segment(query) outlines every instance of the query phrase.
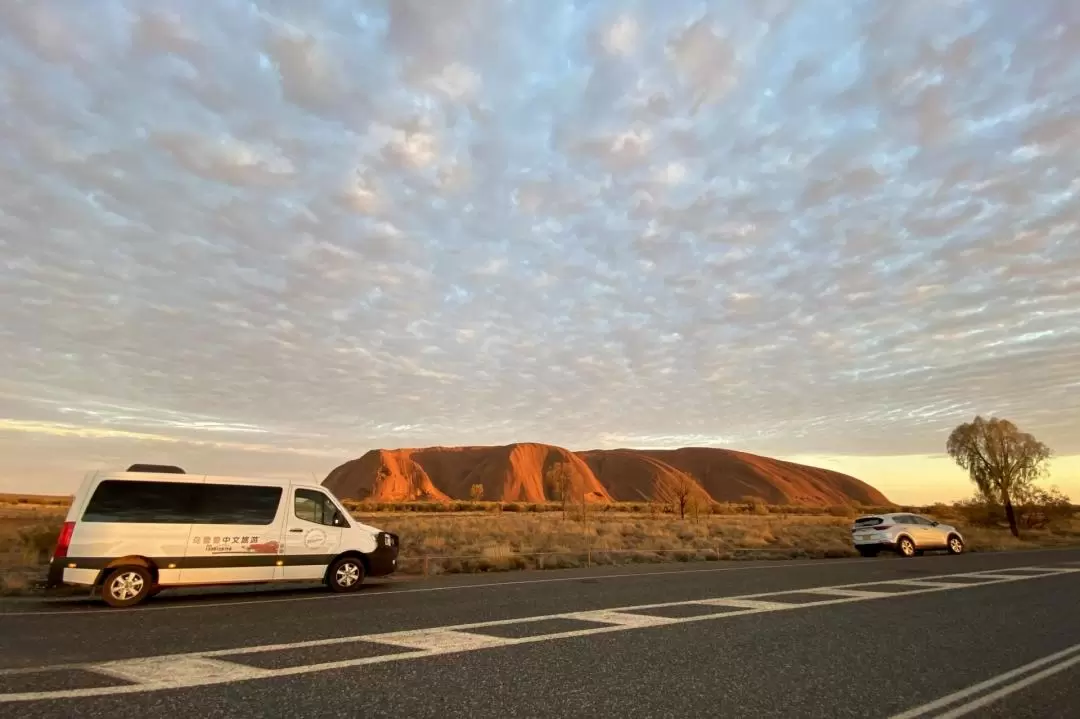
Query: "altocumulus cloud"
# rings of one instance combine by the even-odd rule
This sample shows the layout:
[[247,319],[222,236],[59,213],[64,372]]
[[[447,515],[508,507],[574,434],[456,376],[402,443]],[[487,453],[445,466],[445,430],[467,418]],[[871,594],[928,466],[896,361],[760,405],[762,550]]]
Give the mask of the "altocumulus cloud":
[[940,452],[948,428],[976,412],[1000,412],[1036,432],[1062,453],[1080,453],[1080,180],[1080,59],[1080,4],[1073,2],[688,2],[506,2],[475,0],[336,2],[12,2],[0,6],[0,352],[0,427],[9,476],[46,459],[55,468],[166,455],[186,460],[325,467],[372,446],[540,440],[572,446],[719,444],[772,453],[891,454]]

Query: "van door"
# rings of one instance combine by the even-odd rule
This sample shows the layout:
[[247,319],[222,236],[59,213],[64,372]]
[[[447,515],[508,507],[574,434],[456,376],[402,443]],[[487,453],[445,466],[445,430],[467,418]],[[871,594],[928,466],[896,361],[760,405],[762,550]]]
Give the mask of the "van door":
[[207,478],[204,484],[198,485],[198,495],[192,510],[192,528],[180,576],[181,584],[215,584],[270,581],[275,579],[283,559],[282,532],[287,505],[287,485],[273,484],[258,480]]
[[310,486],[294,486],[289,516],[286,522],[285,559],[282,578],[289,580],[321,580],[324,576],[327,566],[336,554],[341,541],[342,530],[349,525],[328,495],[320,489]]

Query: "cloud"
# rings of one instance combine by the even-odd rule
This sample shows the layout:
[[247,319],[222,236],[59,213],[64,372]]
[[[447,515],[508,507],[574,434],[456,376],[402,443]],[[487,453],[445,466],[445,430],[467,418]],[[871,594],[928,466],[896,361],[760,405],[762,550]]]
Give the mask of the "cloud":
[[[0,435],[39,436],[50,448],[34,456],[67,472],[96,440],[137,450],[171,446],[188,461],[203,447],[229,467],[250,468],[276,451],[325,468],[373,446],[548,441],[573,446],[719,444],[787,456],[938,454],[951,427],[978,412],[1007,415],[1063,453],[1080,453],[1080,263],[1076,99],[1078,18],[1067,4],[849,3],[839,15],[810,2],[510,3],[493,0],[209,3],[109,1],[94,12],[62,3],[6,3],[0,11],[0,279]],[[0,479],[26,469],[11,459]]]

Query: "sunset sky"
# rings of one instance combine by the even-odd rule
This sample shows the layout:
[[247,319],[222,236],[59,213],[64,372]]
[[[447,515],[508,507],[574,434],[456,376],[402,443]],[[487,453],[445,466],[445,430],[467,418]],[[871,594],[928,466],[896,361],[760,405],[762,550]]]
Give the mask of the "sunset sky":
[[89,469],[159,461],[214,474],[317,475],[373,447],[547,442],[572,448],[722,446],[818,464],[859,476],[901,503],[949,501],[971,495],[972,484],[942,453],[951,427],[978,414],[1008,417],[1059,454],[1050,483],[1080,497],[1080,3],[940,0],[571,1],[438,0],[212,2],[0,2],[0,491],[68,493]]

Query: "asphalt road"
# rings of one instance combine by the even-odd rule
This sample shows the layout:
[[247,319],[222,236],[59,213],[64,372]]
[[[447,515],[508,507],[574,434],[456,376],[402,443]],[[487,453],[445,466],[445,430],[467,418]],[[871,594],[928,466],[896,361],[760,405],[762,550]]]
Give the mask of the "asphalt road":
[[113,611],[83,600],[0,602],[0,714],[28,717],[140,715],[182,717],[567,717],[620,715],[627,717],[948,717],[1075,718],[1080,702],[1080,550],[796,562],[716,563],[530,573],[382,582],[345,597],[316,590],[160,597],[141,608]]

